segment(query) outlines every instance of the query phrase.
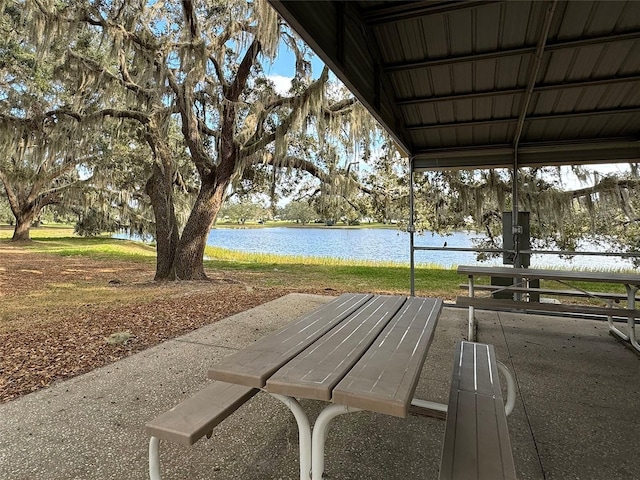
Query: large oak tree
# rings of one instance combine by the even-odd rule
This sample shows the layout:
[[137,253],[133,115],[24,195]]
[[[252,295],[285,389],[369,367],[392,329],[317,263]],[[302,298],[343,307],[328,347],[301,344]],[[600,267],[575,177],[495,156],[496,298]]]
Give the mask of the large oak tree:
[[[342,160],[337,156],[328,160],[317,155],[305,156],[293,140],[299,135],[307,136],[312,130],[319,145],[333,137],[347,138],[343,146],[369,136],[374,123],[352,97],[328,95],[329,75],[327,68],[315,79],[310,76],[306,50],[264,1],[215,1],[151,3],[126,1],[112,2],[80,2],[71,4],[33,0],[41,20],[53,32],[73,32],[67,56],[69,69],[75,69],[81,82],[79,89],[117,99],[114,105],[103,104],[86,115],[132,119],[144,126],[144,136],[155,157],[146,190],[154,209],[158,250],[156,278],[205,279],[203,259],[208,234],[232,182],[253,168],[294,169],[307,172],[325,183],[337,184]],[[173,153],[164,143],[170,121],[177,121],[193,167],[197,173],[199,188],[186,223],[181,231],[175,218],[174,191],[181,184]],[[295,52],[297,71],[291,91],[285,95],[277,93],[263,71],[263,65],[274,58],[281,41]],[[78,38],[95,37],[89,49]],[[115,87],[124,92],[116,95],[109,94]]]

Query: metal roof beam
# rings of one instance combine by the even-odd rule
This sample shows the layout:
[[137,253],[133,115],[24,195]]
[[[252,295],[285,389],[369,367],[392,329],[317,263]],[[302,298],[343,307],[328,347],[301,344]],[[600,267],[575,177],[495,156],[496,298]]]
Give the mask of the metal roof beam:
[[[542,27],[542,32],[536,50],[535,56],[532,60],[529,73],[529,80],[519,116],[513,143],[515,152],[514,163],[514,171],[517,170],[517,153],[521,135],[529,107],[530,101],[533,95],[535,83],[542,60],[547,42],[548,36],[556,5],[558,0],[554,0],[548,6]],[[514,222],[517,214],[517,197],[514,197]],[[514,194],[518,190],[513,188]]]
[[378,25],[413,19],[423,16],[447,13],[457,11],[479,7],[494,3],[503,3],[494,1],[478,1],[474,0],[462,1],[448,1],[435,4],[430,0],[407,3],[366,10],[362,12],[363,21],[368,25]]
[[[390,73],[415,69],[452,65],[468,62],[474,62],[484,60],[526,55],[535,54],[537,46],[527,46],[525,47],[480,53],[452,56],[439,59],[403,63],[387,64],[383,66],[385,72]],[[575,48],[597,44],[602,44],[634,40],[640,39],[640,31],[630,31],[630,32],[573,40],[547,43],[545,47],[545,53],[559,50]]]
[[518,95],[525,92],[527,88],[523,87],[521,88],[515,88],[500,90],[491,90],[458,94],[444,95],[438,95],[427,97],[410,98],[397,100],[397,105],[402,106],[406,106],[450,101],[465,100],[469,100],[492,97],[511,95]]
[[[397,105],[402,106],[461,100],[468,100],[501,96],[514,95],[522,94],[526,92],[526,87],[516,88],[498,90],[490,90],[466,93],[415,98],[402,99],[397,101]],[[533,93],[537,93],[549,91],[555,91],[576,88],[613,85],[624,83],[640,82],[640,75],[630,75],[632,76],[599,79],[565,83],[551,84],[541,84],[534,87]]]
[[[635,106],[631,107],[622,107],[614,109],[569,112],[558,114],[531,115],[526,117],[526,122],[545,120],[552,120],[570,118],[576,118],[588,116],[614,115],[640,113],[640,106]],[[517,123],[520,117],[509,117],[507,118],[502,118],[461,122],[454,122],[419,125],[414,125],[406,127],[408,131],[417,131],[433,129],[447,128],[485,126],[509,123]]]
[[[520,148],[520,167],[534,167],[582,164],[624,163],[634,163],[640,161],[640,142],[630,139],[603,140],[598,139],[573,142],[523,144]],[[476,147],[454,149],[434,150],[417,152],[414,158],[414,171],[450,169],[512,168],[513,149],[511,145],[495,145],[480,148]]]

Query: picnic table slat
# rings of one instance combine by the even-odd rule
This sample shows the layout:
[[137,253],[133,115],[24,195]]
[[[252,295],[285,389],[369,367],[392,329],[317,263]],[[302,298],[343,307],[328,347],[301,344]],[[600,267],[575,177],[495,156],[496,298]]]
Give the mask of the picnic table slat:
[[520,268],[480,266],[473,266],[459,265],[456,273],[477,276],[521,277],[532,279],[542,279],[572,281],[598,282],[605,283],[616,283],[634,285],[640,285],[640,275],[620,273],[603,272],[583,271],[555,270]]
[[429,346],[431,342],[442,306],[441,299],[410,297],[380,334],[372,346],[337,386],[333,391],[332,402],[395,416],[406,417]]
[[391,319],[406,301],[406,297],[378,296],[342,322],[339,326],[333,329],[274,374],[266,383],[266,390],[270,393],[276,393],[290,396],[329,401],[332,389],[345,375],[369,347]]
[[499,380],[497,367],[491,365],[490,358],[490,350],[485,348],[475,348],[475,344],[468,342],[463,342],[458,368],[458,376],[454,379],[457,383],[457,388],[459,391],[472,392],[485,395],[493,395],[496,389],[495,384],[499,384]]
[[337,298],[275,332],[257,341],[248,348],[242,350],[226,358],[209,370],[208,374],[209,378],[256,388],[264,387],[267,379],[291,359],[305,349],[355,311],[371,300],[372,295],[358,294],[344,294]]

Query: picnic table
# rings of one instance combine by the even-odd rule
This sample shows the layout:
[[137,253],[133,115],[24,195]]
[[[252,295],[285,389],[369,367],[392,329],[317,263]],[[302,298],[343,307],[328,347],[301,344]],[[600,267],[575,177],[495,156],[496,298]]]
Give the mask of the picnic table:
[[[443,304],[441,299],[357,294],[345,294],[225,359],[210,369],[209,375],[214,381],[191,397],[147,423],[145,427],[149,437],[149,473],[151,480],[160,480],[159,441],[164,440],[190,446],[205,436],[209,437],[216,426],[262,390],[285,404],[293,414],[299,427],[300,480],[321,480],[324,476],[324,448],[330,421],[338,415],[365,410],[406,418],[410,410],[447,419],[440,467],[440,480],[515,480],[516,476],[506,418],[515,406],[515,382],[507,367],[497,360],[493,346],[479,343],[457,342],[449,399],[447,405],[413,397]],[[298,398],[326,401],[327,405],[318,416],[312,431],[309,419]],[[504,405],[498,371],[507,379],[507,399]]]
[[[292,412],[298,423],[300,450],[300,479],[308,479],[311,470],[313,480],[322,479],[324,470],[324,448],[329,422],[338,415],[364,410],[402,417],[407,416],[425,359],[429,349],[442,306],[441,299],[357,294],[346,294],[322,308],[297,320],[223,360],[209,370],[209,377],[216,380],[262,390],[284,403]],[[317,418],[312,432],[309,420],[297,398],[321,400],[329,403]]]
[[[640,316],[640,312],[634,307],[640,285],[640,275],[600,271],[577,271],[481,266],[462,266],[458,267],[457,272],[468,276],[468,297],[458,297],[456,304],[469,307],[469,341],[475,340],[475,307],[488,309],[501,308],[535,311],[578,313],[590,315],[602,315],[608,318],[610,332],[628,343],[635,349],[640,351],[640,346],[635,335],[635,319]],[[607,301],[608,307],[602,307],[587,305],[559,304],[521,301],[519,296],[523,294],[546,294],[560,296],[571,296],[601,299]],[[610,283],[624,285],[625,293],[590,292],[574,286],[570,282]],[[495,286],[477,285],[474,278],[484,276],[513,278],[513,285]],[[515,300],[492,298],[475,298],[475,290],[486,289],[492,292],[513,292]],[[563,290],[531,287],[529,282],[536,279],[551,280],[565,285],[571,289]],[[615,326],[613,322],[614,317],[626,318],[626,332]],[[626,299],[626,308],[613,308],[613,301],[618,302]]]

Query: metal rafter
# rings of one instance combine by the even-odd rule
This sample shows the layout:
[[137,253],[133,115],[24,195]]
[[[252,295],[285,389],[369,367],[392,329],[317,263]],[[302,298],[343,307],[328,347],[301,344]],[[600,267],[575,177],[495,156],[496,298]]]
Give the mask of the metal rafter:
[[362,12],[362,17],[366,25],[379,25],[414,19],[420,17],[476,8],[496,3],[504,3],[501,1],[486,1],[478,0],[456,1],[441,2],[436,4],[431,0],[415,2],[405,3],[396,5],[366,10]]
[[[585,164],[599,164],[620,161],[636,162],[640,161],[640,143],[634,139],[628,139],[624,141],[617,139],[606,140],[600,139],[589,139],[572,142],[553,142],[521,144],[519,151],[521,166],[567,165],[576,163]],[[506,168],[512,166],[513,152],[512,145],[489,145],[481,148],[475,147],[421,151],[416,153],[414,164],[416,170],[463,169],[492,168]]]
[[[551,120],[569,118],[576,118],[588,116],[614,115],[617,114],[631,114],[640,113],[640,106],[622,107],[614,109],[592,110],[588,111],[570,112],[555,114],[530,115],[526,117],[526,121]],[[520,117],[503,118],[458,122],[441,123],[417,125],[407,126],[408,131],[416,131],[425,130],[446,128],[484,126],[518,122]]]
[[[474,99],[513,95],[519,95],[526,92],[526,87],[497,90],[490,90],[455,94],[403,99],[397,100],[397,105],[404,106],[442,102]],[[630,76],[606,78],[574,82],[551,84],[541,84],[534,87],[533,93],[564,90],[575,88],[616,85],[626,83],[640,82],[640,75],[630,75]]]
[[[514,169],[517,169],[517,151],[525,120],[534,89],[535,84],[542,61],[546,44],[557,2],[557,0],[553,0],[550,4],[545,15],[540,38],[536,50],[535,56],[532,60],[531,69],[529,73],[529,79],[517,125],[513,143],[515,154]],[[517,204],[513,206],[517,210]]]
[[[412,62],[388,64],[384,65],[384,71],[390,73],[425,68],[429,68],[459,64],[484,60],[505,58],[515,56],[521,56],[535,54],[537,46],[527,46],[518,48],[487,52],[454,56],[449,56],[444,58]],[[577,39],[566,41],[548,43],[545,48],[545,52],[550,52],[593,45],[627,41],[640,39],[640,31],[633,31],[628,32],[582,39]]]

